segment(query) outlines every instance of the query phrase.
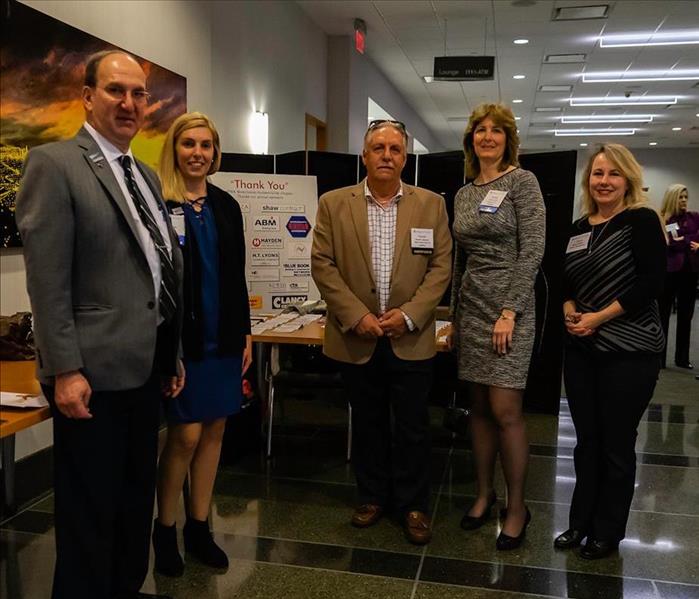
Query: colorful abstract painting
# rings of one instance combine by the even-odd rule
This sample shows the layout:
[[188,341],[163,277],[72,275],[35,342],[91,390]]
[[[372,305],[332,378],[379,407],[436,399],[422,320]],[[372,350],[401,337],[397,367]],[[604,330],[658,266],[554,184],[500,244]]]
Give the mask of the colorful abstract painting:
[[[2,0],[2,37],[0,43],[0,186],[0,246],[9,247],[22,245],[14,220],[15,195],[19,187],[22,165],[29,149],[37,145],[74,137],[85,119],[81,98],[85,61],[93,52],[117,47],[13,0]],[[151,166],[156,166],[167,129],[175,118],[186,111],[186,78],[135,55],[148,75],[148,89],[151,95],[146,124],[131,145],[135,155]]]

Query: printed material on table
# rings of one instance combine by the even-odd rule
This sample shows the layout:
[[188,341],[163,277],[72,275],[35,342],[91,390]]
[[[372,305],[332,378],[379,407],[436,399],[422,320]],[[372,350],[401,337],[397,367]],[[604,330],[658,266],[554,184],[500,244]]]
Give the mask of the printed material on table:
[[48,406],[48,403],[43,394],[39,395],[25,394],[9,392],[0,392],[0,405],[4,407],[19,408],[39,408]]
[[299,316],[298,313],[284,313],[253,325],[251,332],[254,335],[258,335],[268,331],[272,331],[276,333],[286,333],[295,331],[310,323],[320,319],[323,315],[314,314],[310,314]]

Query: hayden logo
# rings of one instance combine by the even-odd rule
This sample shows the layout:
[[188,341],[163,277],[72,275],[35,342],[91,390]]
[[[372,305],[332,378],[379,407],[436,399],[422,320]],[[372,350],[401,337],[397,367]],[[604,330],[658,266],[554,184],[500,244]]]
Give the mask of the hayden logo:
[[279,230],[279,221],[276,216],[268,215],[255,218],[253,225],[253,230],[258,231],[275,231]]
[[269,248],[274,249],[278,249],[283,248],[284,243],[282,237],[254,237],[251,241],[252,246],[255,248],[267,249]]
[[272,295],[272,307],[275,309],[280,309],[294,303],[307,301],[308,297],[307,295]]

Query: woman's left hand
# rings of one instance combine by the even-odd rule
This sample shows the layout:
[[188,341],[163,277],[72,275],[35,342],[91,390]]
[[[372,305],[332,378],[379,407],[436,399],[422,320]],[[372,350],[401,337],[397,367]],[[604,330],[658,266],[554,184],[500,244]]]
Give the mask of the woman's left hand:
[[578,320],[573,324],[569,325],[568,330],[574,335],[583,337],[584,336],[588,336],[594,334],[596,330],[603,322],[598,312],[590,312],[581,314]]
[[690,242],[690,250],[693,252],[697,252],[699,249],[699,242],[691,241]]
[[242,376],[246,373],[252,363],[252,342],[251,335],[246,335],[246,344],[243,352],[242,359]]
[[497,354],[502,356],[507,354],[512,345],[512,338],[515,322],[514,318],[499,318],[496,321],[493,330],[492,343],[493,349]]

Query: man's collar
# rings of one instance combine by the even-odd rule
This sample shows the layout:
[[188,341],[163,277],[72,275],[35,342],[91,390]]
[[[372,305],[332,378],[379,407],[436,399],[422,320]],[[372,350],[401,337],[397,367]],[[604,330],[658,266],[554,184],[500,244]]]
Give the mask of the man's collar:
[[[376,201],[373,195],[368,186],[368,180],[366,177],[364,180],[364,194],[366,198],[371,200]],[[399,188],[397,192],[390,201],[394,201],[392,200],[398,201],[403,195],[403,186],[402,179],[399,183]]]
[[105,137],[96,130],[92,125],[85,121],[83,125],[85,129],[92,137],[98,145],[108,163],[110,163],[124,155],[128,155],[133,160],[133,156],[130,146],[126,154],[125,154]]

